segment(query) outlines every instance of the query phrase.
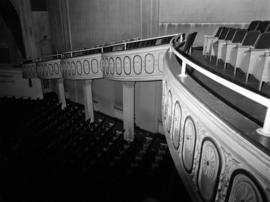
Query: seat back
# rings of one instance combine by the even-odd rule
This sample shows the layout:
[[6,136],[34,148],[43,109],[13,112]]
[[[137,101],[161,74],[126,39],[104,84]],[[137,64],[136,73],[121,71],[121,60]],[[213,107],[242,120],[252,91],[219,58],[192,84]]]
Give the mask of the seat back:
[[242,45],[245,46],[253,46],[255,43],[260,34],[260,32],[258,31],[251,31],[247,32],[242,42]]
[[266,32],[270,32],[270,24],[269,24],[265,31]]
[[222,29],[225,27],[219,27],[215,35],[213,36],[218,37],[219,37],[219,36],[222,31]]
[[238,30],[237,30],[232,39],[232,42],[235,43],[241,43],[242,42],[244,37],[247,32],[248,31],[244,29],[240,29]]
[[221,32],[218,38],[220,40],[226,39],[225,38],[229,31],[229,28],[225,27],[224,27]]
[[179,51],[184,53],[188,54],[193,44],[197,34],[197,32],[193,32],[193,33],[188,34],[184,45],[183,47],[180,47]]
[[225,40],[232,40],[232,39],[234,35],[237,30],[236,28],[229,28],[229,30],[225,38]]
[[268,28],[268,26],[270,23],[270,21],[261,21],[258,25],[256,29],[256,30],[261,32],[261,33],[265,32],[266,28]]
[[258,25],[261,21],[257,20],[253,21],[251,21],[247,29],[247,31],[251,31],[256,30],[256,29]]
[[270,48],[270,32],[265,32],[267,33],[262,33],[256,41],[255,45],[254,46],[255,49],[266,49]]

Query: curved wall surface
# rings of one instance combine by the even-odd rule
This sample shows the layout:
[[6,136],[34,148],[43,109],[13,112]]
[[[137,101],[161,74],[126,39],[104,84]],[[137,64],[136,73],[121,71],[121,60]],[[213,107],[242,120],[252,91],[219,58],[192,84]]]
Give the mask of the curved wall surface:
[[239,131],[226,121],[214,111],[209,108],[209,105],[216,105],[216,108],[229,111],[236,121],[241,122],[248,125],[252,134],[257,136],[254,132],[259,126],[244,117],[236,111],[227,106],[203,88],[194,80],[189,76],[182,78],[178,76],[181,67],[177,61],[173,53],[168,52],[165,54],[162,105],[162,116],[163,124],[168,145],[175,164],[180,175],[194,201],[270,201],[270,161],[269,150],[264,150],[247,140]]

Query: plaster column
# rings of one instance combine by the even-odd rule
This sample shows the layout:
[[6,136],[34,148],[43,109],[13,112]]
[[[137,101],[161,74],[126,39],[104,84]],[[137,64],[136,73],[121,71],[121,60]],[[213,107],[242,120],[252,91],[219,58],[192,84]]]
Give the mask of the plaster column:
[[135,119],[134,110],[134,102],[135,98],[134,95],[135,89],[134,91],[135,83],[136,82],[124,82],[123,85],[123,113],[124,131],[125,129],[124,135],[124,139],[128,141],[133,141],[134,139],[134,117]]
[[86,120],[90,119],[92,121],[90,121],[91,123],[94,122],[94,114],[93,109],[92,92],[92,80],[85,80],[83,86],[84,105],[85,107],[85,118]]
[[61,107],[63,110],[66,106],[66,102],[64,88],[64,81],[62,77],[61,79],[57,79],[57,86],[58,96],[59,102],[60,102],[62,106]]

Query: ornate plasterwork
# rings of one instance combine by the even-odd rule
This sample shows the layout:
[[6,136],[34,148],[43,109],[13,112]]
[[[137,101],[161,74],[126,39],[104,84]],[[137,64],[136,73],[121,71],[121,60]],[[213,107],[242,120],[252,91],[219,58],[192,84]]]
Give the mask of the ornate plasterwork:
[[103,74],[101,66],[103,64],[101,61],[101,54],[92,54],[94,55],[90,55],[78,57],[63,59],[61,63],[62,70],[64,79],[72,79],[76,80],[87,79],[102,78]]
[[23,64],[23,69],[22,74],[23,78],[37,78],[37,70],[36,63],[34,62],[31,63]]
[[218,187],[217,200],[220,201],[224,201],[226,197],[227,191],[229,186],[229,182],[231,177],[232,172],[239,167],[240,163],[237,159],[233,157],[232,153],[228,152],[223,146],[220,147],[222,155],[224,158],[224,164],[220,177],[220,182]]
[[62,74],[60,62],[62,61],[59,59],[55,59],[57,60],[53,60],[40,62],[37,63],[37,76],[42,79],[57,79],[62,78]]
[[163,61],[164,55],[168,48],[168,45],[164,45],[160,46],[155,46],[130,50],[106,53],[102,55],[103,59],[104,77],[115,80],[143,81],[144,80],[161,80],[163,77]]

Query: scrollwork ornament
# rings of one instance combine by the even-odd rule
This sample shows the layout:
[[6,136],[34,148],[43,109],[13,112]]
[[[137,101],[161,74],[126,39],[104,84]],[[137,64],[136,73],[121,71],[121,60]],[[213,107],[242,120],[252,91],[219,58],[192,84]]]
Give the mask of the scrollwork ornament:
[[231,175],[229,174],[233,172],[231,171],[240,164],[240,162],[233,158],[232,154],[226,151],[224,147],[221,146],[221,150],[224,157],[225,164],[224,169],[220,176],[220,184],[218,190],[217,199],[221,201],[224,200],[225,200],[226,195],[229,185],[230,177]]

